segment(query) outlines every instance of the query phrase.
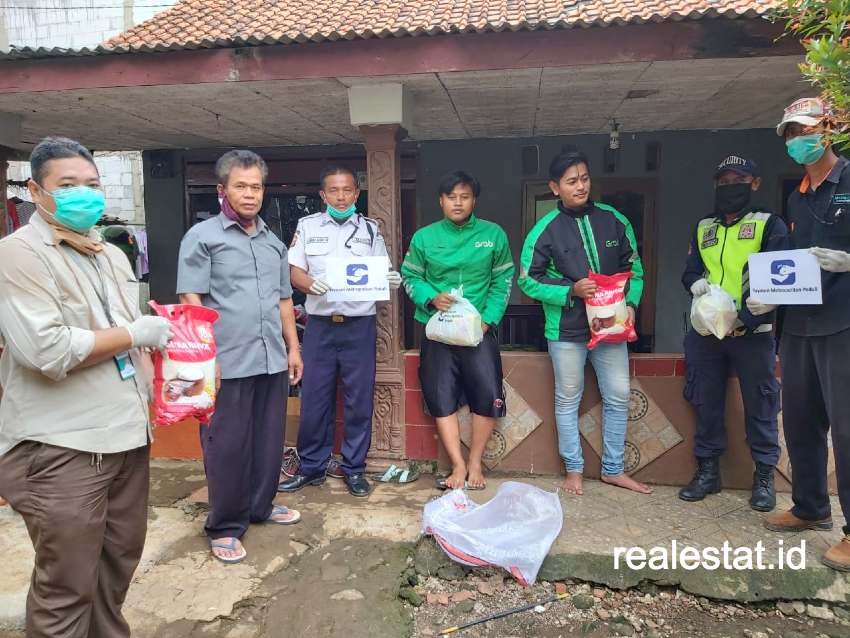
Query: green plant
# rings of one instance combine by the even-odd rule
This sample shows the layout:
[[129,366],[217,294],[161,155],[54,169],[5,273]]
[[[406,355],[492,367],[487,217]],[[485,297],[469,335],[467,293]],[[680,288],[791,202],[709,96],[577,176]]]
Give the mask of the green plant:
[[799,65],[804,78],[821,91],[821,95],[832,107],[835,117],[828,131],[829,140],[839,148],[850,149],[850,0],[780,0],[774,12],[774,19],[785,21],[785,35],[799,38],[806,54],[806,60]]

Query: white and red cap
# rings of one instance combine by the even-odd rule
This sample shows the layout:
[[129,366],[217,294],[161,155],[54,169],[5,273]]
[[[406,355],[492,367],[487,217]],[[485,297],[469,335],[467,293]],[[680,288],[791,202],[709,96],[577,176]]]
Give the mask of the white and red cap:
[[778,137],[784,136],[785,129],[788,124],[794,122],[807,126],[814,126],[820,123],[826,116],[830,115],[830,110],[828,106],[822,99],[816,97],[814,98],[800,98],[784,109],[783,117],[776,129]]

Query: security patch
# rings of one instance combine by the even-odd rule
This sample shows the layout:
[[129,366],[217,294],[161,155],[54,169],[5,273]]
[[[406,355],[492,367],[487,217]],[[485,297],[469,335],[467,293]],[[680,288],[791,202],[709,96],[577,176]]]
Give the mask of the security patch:
[[738,239],[742,240],[755,238],[755,223],[744,223],[740,228],[738,236]]
[[718,244],[718,240],[716,236],[718,227],[717,225],[713,225],[708,227],[703,234],[702,239],[701,248],[708,248],[714,246]]

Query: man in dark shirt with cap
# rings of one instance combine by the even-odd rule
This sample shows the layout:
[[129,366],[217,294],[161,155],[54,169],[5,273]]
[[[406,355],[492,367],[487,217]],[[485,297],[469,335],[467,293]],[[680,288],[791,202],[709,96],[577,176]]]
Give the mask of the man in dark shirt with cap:
[[[797,532],[808,529],[829,529],[833,527],[828,488],[827,463],[829,452],[827,437],[831,427],[840,505],[846,520],[850,520],[850,405],[846,397],[850,382],[850,161],[837,155],[824,136],[825,132],[840,125],[826,104],[818,98],[803,98],[786,108],[776,133],[784,138],[789,156],[805,168],[806,173],[798,189],[789,196],[788,205],[792,248],[809,249],[821,265],[823,304],[818,306],[790,306],[786,308],[780,347],[784,390],[784,432],[792,468],[792,510],[768,516],[764,526],[775,531]],[[845,525],[843,539],[825,553],[821,562],[837,570],[850,571],[850,525]]]
[[739,380],[744,406],[747,437],[755,467],[750,505],[754,510],[769,511],[775,507],[774,469],[780,454],[778,440],[779,384],[775,377],[775,348],[773,336],[773,308],[759,304],[757,315],[750,310],[748,258],[753,253],[785,249],[787,245],[787,227],[779,217],[763,210],[749,206],[752,193],[758,190],[761,182],[757,166],[753,161],[732,155],[723,160],[715,172],[715,200],[713,213],[699,221],[691,239],[685,271],[681,281],[696,299],[709,292],[711,284],[719,286],[735,301],[738,317],[731,332],[722,339],[710,334],[702,335],[692,328],[686,336],[684,345],[687,371],[685,397],[693,406],[698,417],[694,451],[698,469],[690,484],[680,490],[679,497],[687,501],[697,501],[721,490],[719,458],[725,450],[727,439],[724,417],[727,382],[730,367],[735,370]]

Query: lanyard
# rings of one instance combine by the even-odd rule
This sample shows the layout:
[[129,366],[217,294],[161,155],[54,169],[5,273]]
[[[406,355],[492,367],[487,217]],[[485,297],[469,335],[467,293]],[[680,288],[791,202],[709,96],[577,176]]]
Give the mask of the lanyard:
[[72,257],[80,266],[86,277],[92,285],[93,289],[101,304],[106,317],[111,327],[118,327],[109,308],[109,300],[108,291],[105,280],[96,256],[91,256],[89,262],[96,272],[99,283],[99,286],[91,276],[89,268],[86,264],[84,258],[76,251],[72,249],[67,249],[71,252]]

